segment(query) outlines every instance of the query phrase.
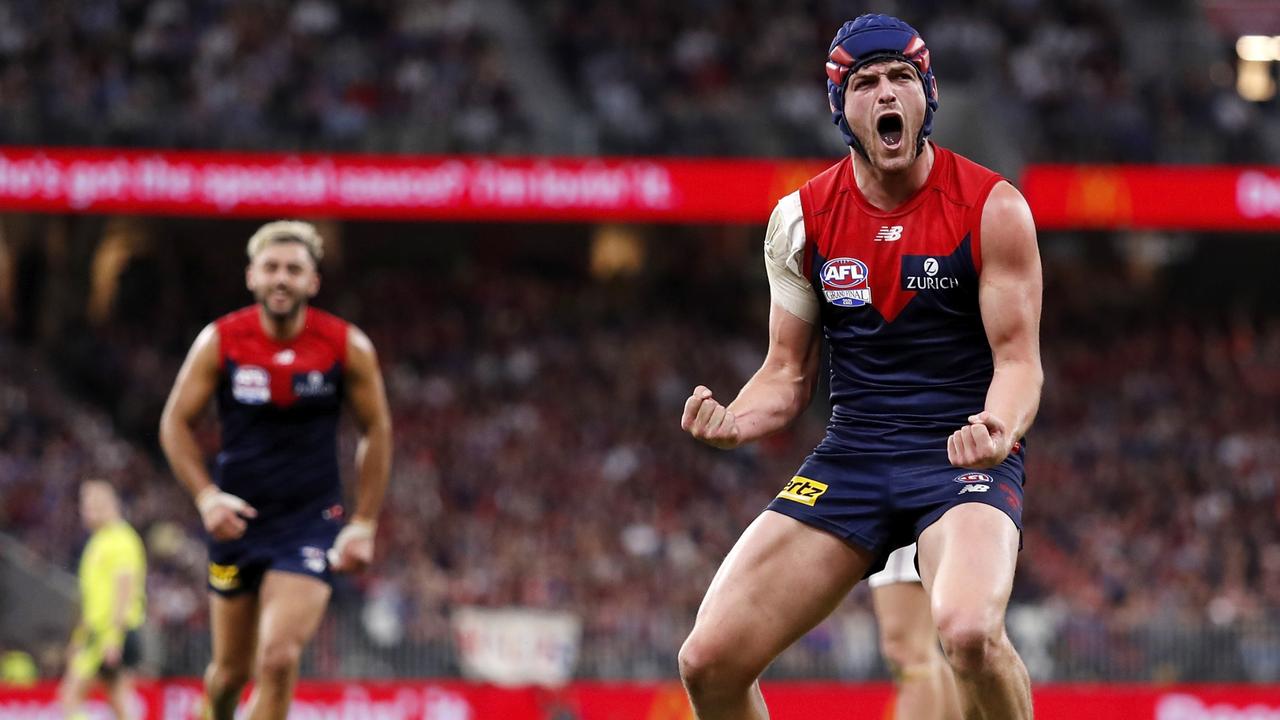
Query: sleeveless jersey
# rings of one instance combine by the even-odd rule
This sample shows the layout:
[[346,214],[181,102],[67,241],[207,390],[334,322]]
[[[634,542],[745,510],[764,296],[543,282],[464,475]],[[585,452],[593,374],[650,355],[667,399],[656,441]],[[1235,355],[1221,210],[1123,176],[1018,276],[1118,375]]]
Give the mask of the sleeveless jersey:
[[342,402],[348,326],[344,320],[308,307],[303,331],[284,343],[270,338],[261,327],[257,306],[251,306],[216,320],[220,343],[220,375],[217,398],[223,445],[216,459],[215,480],[221,489],[244,499],[258,511],[258,518],[250,523],[250,530],[262,531],[285,525],[292,516],[340,505],[341,493],[337,454],[337,431]]
[[967,424],[967,416],[982,411],[993,373],[993,359],[980,314],[978,288],[981,265],[981,215],[985,200],[1001,176],[934,144],[934,163],[925,185],[901,206],[886,212],[871,205],[857,188],[850,156],[809,181],[798,191],[805,239],[800,268],[818,298],[820,320],[829,346],[832,415],[825,444],[839,450],[882,453],[945,451],[947,435]]

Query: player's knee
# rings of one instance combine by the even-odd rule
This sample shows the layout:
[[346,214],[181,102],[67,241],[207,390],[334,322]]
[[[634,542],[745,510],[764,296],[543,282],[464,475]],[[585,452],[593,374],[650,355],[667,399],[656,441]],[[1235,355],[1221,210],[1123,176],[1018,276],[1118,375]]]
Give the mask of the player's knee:
[[701,644],[695,641],[694,637],[690,636],[680,648],[677,659],[679,672],[681,678],[687,686],[703,684],[706,678],[714,664],[713,654]]
[[295,673],[301,660],[302,648],[300,643],[289,641],[277,641],[265,646],[259,660],[258,671],[262,680],[267,682],[287,680]]
[[744,658],[730,651],[729,647],[712,639],[705,639],[695,634],[690,636],[681,647],[678,656],[679,672],[684,685],[693,697],[737,693],[750,686],[758,674],[747,663],[741,662]]
[[79,703],[79,693],[74,680],[66,679],[58,686],[57,695],[59,703],[65,707],[73,706]]
[[1006,642],[1001,619],[990,614],[961,610],[939,612],[935,610],[938,624],[938,632],[945,655],[955,672],[962,675],[979,674],[989,669],[998,656],[1002,644]]
[[215,663],[208,664],[205,675],[205,685],[209,695],[215,698],[220,698],[230,694],[238,694],[250,680],[250,672],[248,667],[237,664]]
[[937,659],[938,651],[930,634],[914,633],[903,631],[888,631],[882,633],[880,639],[882,654],[895,679],[900,681],[919,668],[928,666]]

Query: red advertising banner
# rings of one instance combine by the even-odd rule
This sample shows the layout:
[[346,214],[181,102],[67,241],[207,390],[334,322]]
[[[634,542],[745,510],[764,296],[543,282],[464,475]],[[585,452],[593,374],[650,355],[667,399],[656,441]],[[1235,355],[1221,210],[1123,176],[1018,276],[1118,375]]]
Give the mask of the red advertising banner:
[[1280,231],[1280,167],[1181,166],[1113,166],[1029,165],[1021,181],[1021,189],[1030,204],[1039,229],[1106,229],[1115,228],[1189,230]]
[[[0,147],[0,211],[155,214],[226,217],[295,216],[413,220],[727,223],[764,223],[777,200],[835,161],[638,158],[505,158],[465,156],[308,155]],[[1152,229],[1280,230],[1280,168],[1215,166],[1162,166],[1032,165],[1026,171],[1020,184],[1041,229],[1139,228]]]
[[0,210],[263,217],[280,215],[386,219],[520,221],[624,221],[754,223],[766,221],[774,202],[830,163],[805,161],[590,158],[497,158],[466,156],[388,156],[207,153],[80,149],[0,148]]
[[[289,716],[294,720],[555,720],[693,720],[682,690],[677,683],[576,683],[561,689],[503,688],[452,681],[391,682],[302,682]],[[1094,685],[1043,685],[1035,688],[1035,716],[1041,720],[1272,720],[1280,717],[1280,687],[1244,685],[1152,686],[1098,684]],[[776,720],[891,720],[891,688],[886,684],[795,683],[764,683],[764,693]],[[140,683],[136,696],[137,720],[197,720],[202,704],[199,685],[193,681]],[[52,683],[30,688],[0,688],[0,718],[7,720],[48,720],[61,716]],[[101,698],[92,700],[86,709],[90,720],[110,720],[110,711]]]

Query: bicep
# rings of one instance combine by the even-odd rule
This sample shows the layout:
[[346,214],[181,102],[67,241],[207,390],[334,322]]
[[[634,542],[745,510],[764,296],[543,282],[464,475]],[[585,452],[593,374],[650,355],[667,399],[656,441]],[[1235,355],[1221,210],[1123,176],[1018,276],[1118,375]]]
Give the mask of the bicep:
[[216,326],[210,324],[202,331],[193,344],[179,372],[165,407],[164,416],[192,422],[204,411],[217,386],[220,359],[219,354],[219,338]]
[[1026,202],[1018,191],[1007,183],[1000,183],[991,191],[982,214],[982,272],[979,284],[979,298],[983,323],[997,365],[1003,360],[1039,360],[1038,336],[1043,284],[1034,222]]
[[389,421],[389,416],[383,379],[373,345],[366,335],[356,327],[352,326],[348,329],[347,366],[346,376],[347,394],[347,401],[361,428],[367,428],[382,421]]
[[807,380],[811,380],[817,369],[817,353],[819,338],[817,327],[814,323],[797,316],[775,301],[771,305],[769,325],[769,346],[765,364],[771,367],[797,367]]

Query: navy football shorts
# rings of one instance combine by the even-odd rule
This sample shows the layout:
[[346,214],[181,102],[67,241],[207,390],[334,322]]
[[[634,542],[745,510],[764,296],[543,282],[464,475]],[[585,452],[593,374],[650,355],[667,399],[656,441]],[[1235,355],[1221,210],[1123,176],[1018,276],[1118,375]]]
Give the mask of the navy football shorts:
[[914,543],[922,531],[951,508],[962,503],[979,502],[996,507],[1010,517],[1021,535],[1024,475],[1022,449],[999,466],[981,471],[951,467],[945,450],[910,453],[845,452],[824,442],[813,452],[767,508],[833,534],[851,544],[872,552],[875,557],[867,575],[881,570],[892,550]]
[[247,533],[237,540],[226,542],[209,541],[209,560],[208,586],[211,591],[227,597],[257,591],[266,572],[270,570],[300,574],[316,578],[332,584],[332,574],[328,567],[327,550],[331,548],[342,525],[341,517],[327,518],[310,515],[288,524],[276,524],[276,530],[255,532],[252,525]]

